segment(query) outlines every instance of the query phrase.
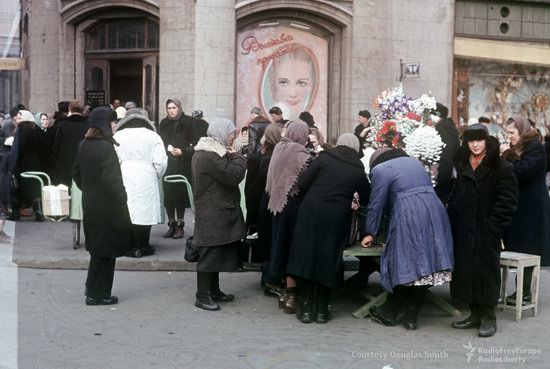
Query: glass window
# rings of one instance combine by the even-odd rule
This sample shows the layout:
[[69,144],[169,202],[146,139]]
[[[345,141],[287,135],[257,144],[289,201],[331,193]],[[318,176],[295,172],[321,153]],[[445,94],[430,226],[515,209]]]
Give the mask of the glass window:
[[87,32],[86,39],[86,51],[112,50],[125,50],[140,49],[158,49],[159,45],[159,26],[156,22],[144,19],[131,19],[122,21],[106,21],[96,26]]

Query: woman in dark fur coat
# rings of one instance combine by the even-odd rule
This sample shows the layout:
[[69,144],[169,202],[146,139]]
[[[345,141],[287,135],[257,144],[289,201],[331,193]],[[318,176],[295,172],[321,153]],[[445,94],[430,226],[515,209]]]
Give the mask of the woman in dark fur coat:
[[496,334],[496,324],[495,307],[498,301],[500,286],[500,261],[501,241],[504,230],[510,223],[517,206],[518,188],[512,165],[499,157],[499,142],[493,137],[489,136],[486,127],[481,124],[471,125],[464,133],[463,144],[456,156],[459,169],[457,182],[452,191],[448,206],[448,212],[452,227],[454,243],[455,266],[451,288],[452,296],[470,303],[470,316],[464,320],[452,323],[453,327],[458,329],[479,328],[479,336],[488,337]]

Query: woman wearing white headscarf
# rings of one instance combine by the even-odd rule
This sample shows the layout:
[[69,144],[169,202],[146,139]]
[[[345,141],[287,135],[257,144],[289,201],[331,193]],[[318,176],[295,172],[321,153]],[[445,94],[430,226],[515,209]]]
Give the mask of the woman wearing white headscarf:
[[192,169],[194,184],[195,222],[194,237],[193,244],[199,247],[199,258],[197,266],[197,281],[196,306],[205,310],[219,310],[220,306],[216,302],[232,301],[235,296],[224,294],[219,287],[219,272],[237,272],[239,264],[239,249],[240,241],[246,234],[245,224],[242,211],[240,207],[240,195],[239,184],[244,178],[246,170],[246,162],[243,156],[236,152],[232,147],[235,136],[235,127],[231,121],[221,118],[215,118],[209,125],[206,137],[201,138],[196,146],[192,161]]
[[325,324],[330,318],[328,307],[331,289],[341,286],[343,279],[343,266],[342,253],[344,248],[349,245],[352,216],[352,202],[356,191],[359,195],[360,200],[365,207],[370,194],[370,186],[362,163],[359,158],[359,140],[354,134],[347,133],[340,136],[334,149],[322,151],[319,155],[299,177],[298,184],[300,191],[305,192],[299,211],[287,268],[287,273],[299,278],[299,291],[301,304],[297,318],[304,323],[316,322]]

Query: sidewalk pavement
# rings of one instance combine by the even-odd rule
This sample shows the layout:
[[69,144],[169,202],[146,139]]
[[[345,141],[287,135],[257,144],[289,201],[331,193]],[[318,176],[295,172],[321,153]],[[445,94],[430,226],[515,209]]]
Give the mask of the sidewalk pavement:
[[[10,297],[11,304],[0,304],[2,323],[0,346],[0,369],[61,369],[224,368],[263,368],[284,369],[335,368],[339,369],[372,368],[516,368],[521,365],[532,368],[547,368],[550,360],[550,343],[547,332],[550,325],[550,269],[541,270],[539,313],[535,318],[527,311],[520,322],[516,322],[512,311],[498,312],[498,334],[488,340],[477,337],[476,330],[454,330],[449,325],[455,320],[427,301],[420,311],[418,331],[406,331],[402,326],[384,327],[367,319],[356,319],[350,314],[364,303],[344,294],[336,296],[331,300],[333,320],[326,324],[302,324],[292,315],[285,315],[278,309],[276,299],[264,296],[259,284],[259,272],[221,273],[221,289],[238,297],[234,302],[223,304],[220,312],[206,312],[194,307],[196,278],[194,273],[172,271],[167,268],[173,264],[181,270],[191,270],[193,265],[185,265],[183,259],[184,240],[164,240],[159,245],[158,255],[141,259],[118,258],[117,265],[129,271],[116,271],[113,293],[121,299],[116,306],[85,306],[83,293],[86,270],[44,269],[37,268],[86,268],[88,255],[83,249],[72,251],[72,232],[69,224],[18,222],[15,226],[15,247],[13,256],[19,265],[17,269],[7,260],[0,264],[0,279],[13,284],[5,274],[17,272],[17,290],[2,288],[2,296],[18,295],[17,303]],[[450,300],[448,285],[431,289],[440,296]],[[5,353],[12,353],[17,352],[18,367]],[[378,280],[374,276],[368,286],[372,289],[378,288]],[[163,226],[155,228],[155,241],[164,230]],[[17,320],[17,336],[13,336],[14,315]],[[145,271],[134,271],[139,268],[150,268]]]

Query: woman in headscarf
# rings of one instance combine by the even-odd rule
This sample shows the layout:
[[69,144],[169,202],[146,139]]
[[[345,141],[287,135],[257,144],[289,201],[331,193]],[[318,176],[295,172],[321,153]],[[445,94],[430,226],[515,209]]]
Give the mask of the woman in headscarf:
[[387,300],[382,306],[371,308],[370,315],[376,321],[385,325],[395,325],[398,311],[404,304],[405,312],[402,323],[407,330],[417,329],[417,314],[428,287],[450,282],[453,265],[453,249],[451,229],[445,208],[435,193],[431,180],[421,162],[415,158],[408,157],[406,153],[400,149],[378,149],[371,157],[372,190],[367,211],[365,236],[362,242],[363,247],[369,247],[381,230],[382,219],[387,207],[390,212],[388,234],[384,251],[380,263],[380,275],[382,288],[389,292]]
[[[546,185],[546,154],[544,146],[539,140],[539,133],[521,115],[517,114],[512,116],[504,125],[511,144],[511,148],[503,153],[503,158],[513,164],[515,173],[519,184],[519,199],[518,206],[511,223],[504,233],[503,239],[506,250],[537,255],[541,256],[541,266],[550,266],[550,199]],[[523,288],[523,294],[522,298],[524,302],[531,301],[531,287],[533,267],[525,269]],[[508,302],[515,304],[516,293],[508,298]]]
[[155,254],[155,248],[149,244],[150,234],[152,225],[159,224],[161,220],[160,193],[158,180],[166,170],[167,157],[162,140],[157,133],[153,123],[138,109],[130,109],[125,116],[118,123],[114,139],[121,144],[115,148],[120,162],[124,184],[128,198],[128,205],[132,222],[133,247],[125,256],[138,257]]
[[488,337],[497,333],[495,309],[500,292],[501,276],[500,262],[501,240],[503,232],[510,223],[517,205],[518,191],[517,184],[512,165],[499,157],[499,143],[496,138],[489,136],[487,128],[482,124],[475,124],[464,130],[463,143],[456,155],[459,170],[456,184],[451,192],[447,209],[452,227],[454,243],[454,270],[451,291],[454,298],[467,302],[470,306],[470,316],[463,320],[455,322],[451,325],[458,329],[479,328],[479,336]]
[[309,131],[307,124],[301,121],[288,122],[284,138],[275,146],[268,170],[266,186],[266,191],[269,197],[268,210],[273,215],[272,238],[269,267],[269,279],[276,282],[286,276],[286,288],[279,301],[279,306],[287,314],[295,313],[297,308],[297,295],[296,280],[286,273],[288,258],[300,203],[303,197],[297,185],[298,177],[309,163],[311,156],[305,148],[307,142]]
[[[167,116],[159,124],[159,133],[164,143],[165,149],[168,154],[168,165],[164,176],[180,174],[184,176],[191,182],[191,163],[194,152],[193,148],[197,142],[200,136],[194,133],[193,126],[193,118],[184,114],[180,100],[174,98],[166,100],[166,106]],[[184,233],[184,220],[185,208],[190,208],[190,201],[184,186],[180,183],[171,183],[163,182],[164,198],[164,203],[167,213],[169,230],[162,236],[165,238],[171,238],[178,239],[183,237]]]
[[249,155],[247,159],[247,173],[245,187],[245,192],[247,212],[247,227],[257,227],[258,237],[258,255],[264,259],[263,263],[261,284],[265,287],[265,293],[269,295],[278,294],[279,290],[280,280],[271,280],[269,277],[269,262],[271,246],[271,227],[272,218],[267,208],[268,197],[265,191],[268,170],[275,145],[281,140],[282,136],[283,126],[275,123],[268,126],[265,131],[262,139],[263,143],[260,150]]
[[342,285],[343,278],[343,265],[342,254],[344,247],[349,246],[350,226],[352,219],[352,204],[354,193],[358,193],[362,205],[366,206],[370,193],[370,186],[362,164],[359,158],[359,140],[352,133],[346,133],[340,136],[334,149],[323,151],[299,177],[298,186],[305,194],[299,210],[287,268],[288,274],[299,278],[300,307],[297,317],[302,323],[326,323],[330,318],[328,306],[331,290]]
[[9,220],[20,220],[20,206],[31,205],[35,214],[35,221],[43,221],[43,216],[40,210],[39,201],[41,194],[41,190],[40,183],[34,179],[21,177],[21,173],[28,171],[43,171],[44,167],[43,162],[44,155],[42,150],[43,144],[43,136],[35,121],[35,117],[28,110],[20,110],[16,118],[17,126],[14,137],[14,141],[10,158],[10,174],[14,176],[18,184],[17,190],[17,199],[12,204],[12,213]]
[[86,247],[91,256],[86,283],[86,305],[110,305],[118,303],[118,298],[111,295],[114,276],[116,258],[125,254],[131,248],[131,223],[127,203],[127,197],[118,158],[114,146],[119,144],[112,137],[111,122],[116,121],[115,113],[108,107],[98,107],[92,111],[89,118],[90,126],[83,140],[78,145],[73,174],[73,179],[82,192],[83,223]]
[[197,265],[197,289],[195,306],[202,309],[212,311],[221,309],[217,302],[233,301],[234,295],[222,293],[219,284],[219,272],[236,272],[239,267],[239,256],[240,242],[246,233],[245,225],[242,211],[240,207],[240,195],[239,184],[244,178],[246,170],[246,162],[244,157],[232,148],[232,144],[235,138],[235,127],[231,121],[221,118],[217,118],[210,122],[207,132],[207,137],[201,138],[195,148],[195,154],[192,160],[192,169],[194,184],[195,223],[193,244],[199,248],[199,259]]

